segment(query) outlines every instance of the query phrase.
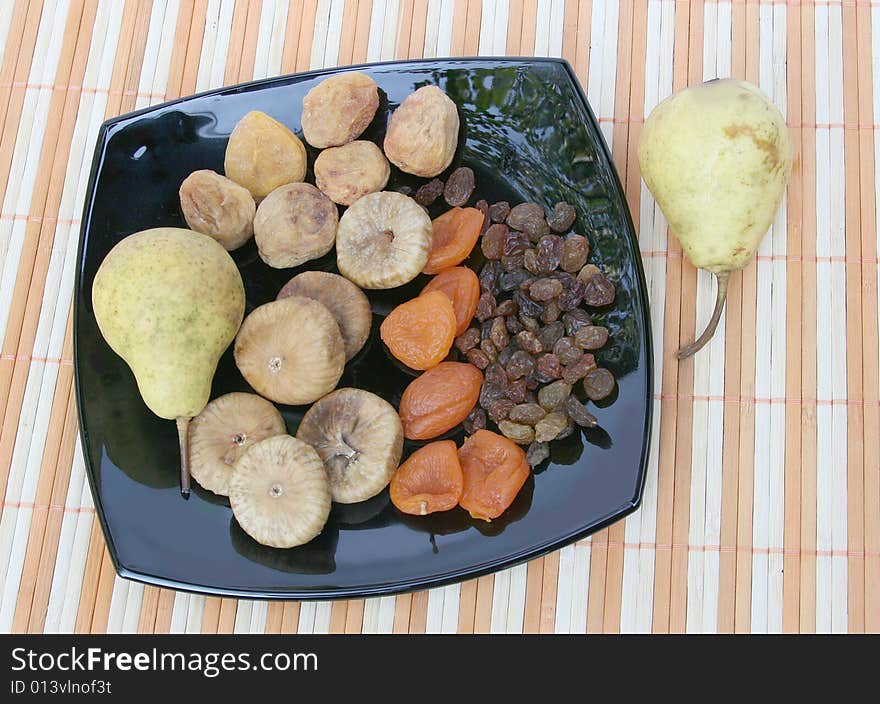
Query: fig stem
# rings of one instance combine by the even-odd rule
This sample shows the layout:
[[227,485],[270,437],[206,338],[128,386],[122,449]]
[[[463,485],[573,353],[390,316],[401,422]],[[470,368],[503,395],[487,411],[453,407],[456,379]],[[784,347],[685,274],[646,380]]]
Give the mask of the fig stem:
[[692,343],[679,349],[677,356],[679,360],[686,359],[694,354],[707,344],[714,335],[726,302],[730,272],[715,273],[717,284],[717,290],[715,306],[709,322],[703,333]]
[[178,417],[176,423],[178,432],[180,453],[180,490],[181,494],[184,498],[188,498],[190,493],[190,471],[188,447],[188,428],[191,418],[185,417]]

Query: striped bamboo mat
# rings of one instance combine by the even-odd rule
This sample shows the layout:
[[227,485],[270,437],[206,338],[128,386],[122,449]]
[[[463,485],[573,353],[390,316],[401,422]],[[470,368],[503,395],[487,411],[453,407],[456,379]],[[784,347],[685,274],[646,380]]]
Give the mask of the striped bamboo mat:
[[[878,398],[878,234],[880,90],[880,2],[791,0],[130,0],[0,0],[0,329],[3,339],[0,355],[0,630],[47,632],[327,632],[880,631],[880,402]],[[96,131],[105,118],[208,88],[312,68],[395,58],[481,54],[564,56],[572,63],[603,126],[638,227],[652,305],[656,358],[654,441],[643,508],[625,521],[549,556],[478,580],[412,595],[329,603],[273,603],[194,596],[132,583],[114,576],[84,475],[72,387],[71,301],[80,215]],[[688,264],[639,178],[635,150],[643,116],[674,88],[728,74],[758,83],[786,114],[799,154],[784,204],[753,265],[732,281],[726,317],[709,349],[680,365],[672,353],[710,316],[713,282]]]

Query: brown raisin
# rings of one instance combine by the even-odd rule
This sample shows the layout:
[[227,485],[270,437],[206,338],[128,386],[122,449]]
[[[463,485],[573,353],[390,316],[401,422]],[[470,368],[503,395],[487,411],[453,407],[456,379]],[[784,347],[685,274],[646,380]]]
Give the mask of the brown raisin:
[[498,350],[504,349],[510,343],[510,338],[503,317],[496,317],[493,321],[490,334],[490,339]]
[[601,270],[595,264],[585,264],[577,274],[577,280],[585,284],[596,274],[601,274]]
[[571,205],[564,202],[560,202],[555,204],[552,214],[547,219],[548,224],[553,231],[560,233],[565,232],[571,228],[576,218],[576,209]]
[[468,361],[479,369],[483,370],[489,365],[490,361],[484,352],[477,348],[475,348],[468,351],[466,354]]
[[475,328],[469,328],[456,339],[455,344],[456,348],[463,354],[476,347],[479,343],[481,338],[480,331]]
[[487,357],[492,362],[497,361],[498,349],[490,338],[486,338],[480,341],[480,349]]
[[558,412],[550,412],[535,425],[535,432],[534,439],[538,442],[546,442],[554,440],[565,430],[568,425],[568,418],[564,413]]
[[541,325],[539,320],[531,316],[525,315],[522,311],[518,314],[518,318],[524,329],[530,332],[535,333],[539,332],[541,328]]
[[505,318],[508,332],[512,335],[516,334],[524,329],[523,323],[515,315],[511,315]]
[[530,241],[528,237],[525,233],[509,230],[504,246],[504,255],[522,254],[528,249],[530,248]]
[[556,343],[565,334],[564,326],[561,322],[557,321],[549,324],[539,331],[538,338],[544,350],[552,350]]
[[599,349],[605,345],[609,337],[608,329],[602,326],[589,325],[579,329],[575,335],[575,342],[582,348],[586,350],[595,350]]
[[549,444],[546,442],[532,442],[529,446],[526,452],[526,459],[530,466],[534,468],[549,458],[550,454]]
[[512,355],[510,360],[506,366],[507,374],[510,380],[516,380],[528,376],[535,370],[535,364],[533,358],[526,351],[520,350]]
[[521,403],[525,400],[526,388],[526,382],[525,378],[520,378],[513,381],[510,381],[507,388],[506,393],[507,398],[516,403]]
[[474,190],[475,184],[474,171],[468,167],[459,167],[450,174],[445,185],[443,193],[446,203],[452,207],[458,207],[464,205],[470,198]]
[[473,434],[477,430],[486,428],[487,422],[487,418],[485,410],[479,407],[475,407],[467,417],[463,423],[463,427],[468,434]]
[[596,427],[598,423],[596,418],[592,415],[578,399],[571,395],[567,400],[565,407],[567,415],[578,425],[589,428]]
[[552,349],[553,353],[559,357],[562,364],[566,366],[571,365],[583,356],[583,351],[577,346],[572,338],[566,336],[560,338],[554,345]]
[[495,316],[496,298],[489,292],[483,292],[478,301],[477,310],[475,316],[479,322],[483,322]]
[[604,307],[612,304],[615,297],[615,288],[612,282],[602,273],[592,275],[584,286],[583,300],[586,305],[594,307]]
[[544,235],[537,241],[536,250],[539,266],[542,272],[549,273],[557,269],[561,262],[564,251],[564,242],[562,238],[557,235]]
[[523,271],[523,255],[519,252],[518,254],[506,255],[502,256],[501,259],[502,266],[506,272],[510,272],[518,270]]
[[520,288],[534,277],[529,272],[523,269],[518,269],[511,271],[504,271],[499,278],[499,287],[502,292],[510,292]]
[[521,290],[514,292],[513,299],[516,303],[518,308],[519,314],[534,317],[539,316],[543,309],[541,304],[532,300],[526,293]]
[[524,232],[534,241],[549,233],[549,226],[547,223],[543,207],[535,203],[522,203],[512,208],[509,213],[506,220],[508,226],[512,229]]
[[579,282],[575,281],[571,286],[567,288],[557,299],[557,304],[561,311],[567,312],[575,309],[581,304],[583,295],[583,285]]
[[537,354],[543,351],[543,347],[536,334],[528,330],[526,330],[517,334],[516,338],[517,342],[521,349],[531,354]]
[[546,411],[551,411],[561,407],[565,404],[567,398],[571,395],[572,387],[563,380],[559,380],[542,387],[538,390],[537,397],[538,402]]
[[489,217],[489,208],[488,203],[484,199],[480,199],[475,203],[474,207],[480,211],[483,215],[483,222],[481,228],[481,234],[486,232],[491,223]]
[[508,414],[514,403],[506,398],[500,398],[490,403],[486,409],[489,417],[496,423],[498,423],[506,419]]
[[502,272],[502,268],[500,262],[490,260],[485,263],[480,273],[479,278],[482,291],[491,293],[495,296],[500,292],[498,288],[498,278]]
[[565,326],[565,334],[569,336],[574,336],[577,332],[581,328],[592,324],[592,320],[589,314],[585,311],[581,309],[575,309],[562,315],[562,319]]
[[588,373],[583,380],[584,391],[591,400],[597,401],[605,398],[613,392],[616,383],[613,374],[608,370],[604,368],[596,368]]
[[504,247],[507,237],[508,229],[506,225],[500,224],[496,224],[489,227],[482,237],[481,244],[482,251],[485,257],[490,260],[499,260],[503,254]]
[[518,349],[515,342],[511,342],[498,352],[498,357],[497,361],[504,366],[506,366],[512,356]]
[[538,274],[542,273],[536,250],[532,248],[525,250],[523,257],[523,267],[533,274]]
[[545,302],[555,298],[561,294],[563,290],[563,284],[558,280],[551,278],[543,278],[533,281],[529,289],[529,295],[534,301]]
[[489,217],[493,223],[501,223],[505,222],[510,211],[509,203],[505,201],[503,201],[493,204],[489,208]]
[[534,425],[546,415],[547,411],[539,405],[535,403],[522,403],[513,407],[509,413],[509,418],[513,421],[530,425]]
[[416,192],[414,199],[418,204],[426,207],[432,205],[437,198],[444,192],[444,184],[441,179],[435,178],[420,187]]
[[540,316],[541,321],[547,324],[551,324],[559,319],[561,312],[558,303],[554,300],[550,300],[545,306]]
[[564,248],[561,267],[564,271],[571,273],[576,273],[580,271],[586,263],[589,253],[589,244],[587,239],[580,235],[575,234],[566,238],[564,242]]
[[563,367],[558,357],[551,353],[546,353],[538,357],[536,364],[536,370],[540,380],[549,381],[562,377]]
[[567,383],[572,385],[596,368],[595,357],[591,354],[585,353],[579,359],[563,368],[561,376]]
[[511,299],[507,299],[498,303],[496,307],[496,314],[502,316],[508,316],[515,315],[518,311],[518,307],[515,301]]
[[535,434],[534,428],[528,425],[518,423],[507,420],[501,420],[498,425],[501,434],[519,444],[527,445],[533,442]]

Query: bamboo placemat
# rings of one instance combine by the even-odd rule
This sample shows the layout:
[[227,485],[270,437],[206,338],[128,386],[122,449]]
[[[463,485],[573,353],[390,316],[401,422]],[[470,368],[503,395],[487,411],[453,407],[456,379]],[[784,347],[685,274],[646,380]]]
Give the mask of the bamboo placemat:
[[[4,331],[0,362],[0,629],[4,632],[679,632],[880,631],[880,437],[877,222],[880,103],[880,2],[792,0],[216,0],[0,0],[0,330]],[[643,507],[623,522],[544,558],[477,580],[411,595],[345,602],[277,603],[200,597],[118,579],[107,553],[84,474],[72,387],[71,299],[81,210],[97,127],[108,117],[212,87],[320,67],[411,56],[560,55],[572,62],[612,149],[638,230],[651,299],[656,361],[654,440]],[[727,312],[713,343],[694,360],[677,363],[673,353],[710,315],[714,288],[709,276],[690,267],[639,177],[635,150],[644,115],[675,88],[726,74],[758,83],[786,114],[799,153],[785,201],[753,265],[731,282]]]

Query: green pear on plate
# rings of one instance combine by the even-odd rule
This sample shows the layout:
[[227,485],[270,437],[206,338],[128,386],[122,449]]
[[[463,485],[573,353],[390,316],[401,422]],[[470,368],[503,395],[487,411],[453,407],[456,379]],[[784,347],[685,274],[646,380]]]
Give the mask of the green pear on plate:
[[187,497],[190,484],[187,433],[189,420],[206,406],[219,359],[236,335],[244,316],[245,300],[243,283],[236,264],[223,246],[208,236],[180,228],[153,228],[129,235],[116,244],[101,263],[93,282],[92,303],[97,324],[107,343],[131,368],[144,402],[158,417],[177,421],[181,456],[181,492]]
[[707,328],[694,343],[679,350],[679,359],[690,356],[706,344],[715,332],[724,306],[730,273],[748,266],[769,228],[783,196],[792,166],[792,147],[788,128],[780,111],[760,89],[745,81],[725,77],[694,85],[676,92],[657,105],[644,123],[638,147],[638,157],[643,177],[687,257],[694,266],[712,272],[717,278],[716,304]]

